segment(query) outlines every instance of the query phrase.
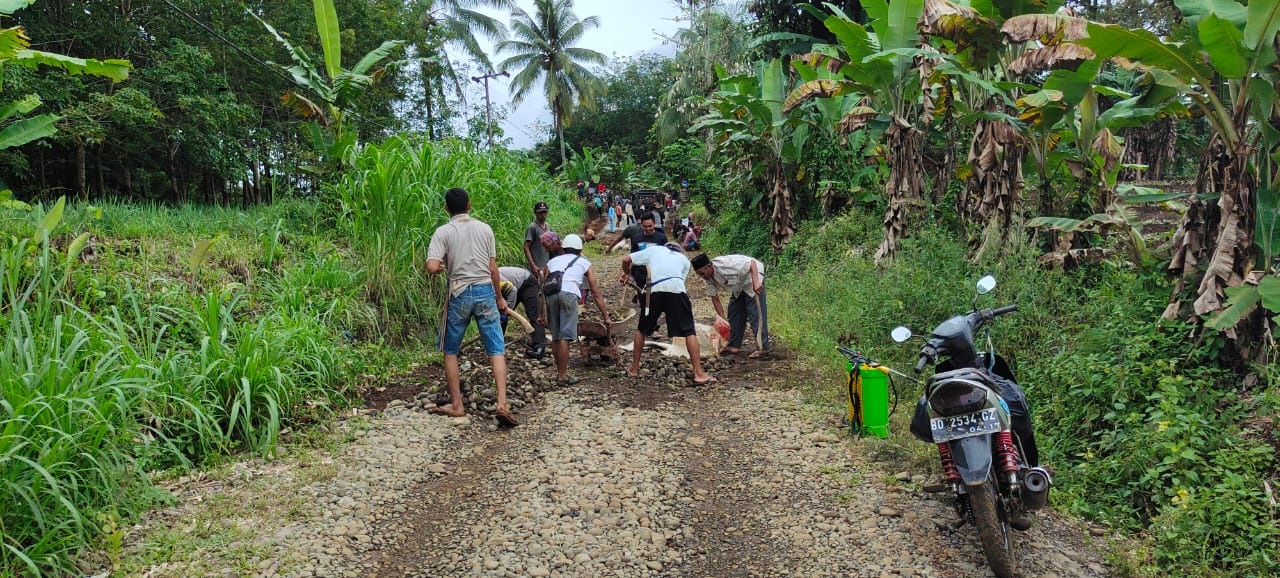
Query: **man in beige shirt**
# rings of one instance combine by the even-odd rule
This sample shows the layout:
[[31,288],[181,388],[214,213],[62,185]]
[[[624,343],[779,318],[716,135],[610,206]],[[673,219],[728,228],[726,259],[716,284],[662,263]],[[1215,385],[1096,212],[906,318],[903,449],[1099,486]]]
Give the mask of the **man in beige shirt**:
[[[767,304],[765,296],[763,263],[751,257],[742,255],[727,255],[711,259],[706,254],[699,254],[691,260],[692,267],[706,282],[707,292],[718,315],[727,319],[730,325],[730,339],[721,353],[734,354],[740,352],[746,325],[750,323],[756,336],[757,348],[749,357],[758,358],[770,352],[767,324]],[[720,295],[723,291],[731,295],[727,313],[721,302]]]
[[445,195],[446,208],[451,220],[438,228],[432,236],[428,250],[427,270],[434,275],[447,271],[449,280],[449,295],[440,332],[440,349],[444,353],[446,380],[451,401],[450,405],[431,408],[430,412],[457,417],[465,415],[460,385],[459,356],[463,334],[474,317],[483,345],[490,358],[496,383],[497,395],[495,415],[500,425],[513,427],[519,424],[510,412],[506,395],[507,373],[504,352],[504,338],[500,323],[500,313],[507,311],[506,301],[496,290],[501,282],[496,260],[496,241],[490,226],[469,216],[471,207],[467,192],[460,188],[450,188]]

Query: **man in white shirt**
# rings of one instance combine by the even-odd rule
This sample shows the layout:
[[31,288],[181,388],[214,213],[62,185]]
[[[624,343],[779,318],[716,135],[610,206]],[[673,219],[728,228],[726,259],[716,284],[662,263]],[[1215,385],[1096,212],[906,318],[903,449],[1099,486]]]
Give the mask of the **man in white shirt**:
[[[730,336],[723,353],[734,354],[740,351],[746,326],[749,322],[756,336],[757,348],[749,357],[756,359],[765,355],[770,351],[767,323],[767,305],[764,283],[764,264],[758,260],[744,255],[727,255],[711,259],[701,253],[692,259],[692,267],[706,282],[708,294],[718,315],[728,320],[730,325]],[[730,300],[727,315],[720,298],[722,292],[729,292]]]
[[693,381],[696,386],[716,382],[715,378],[704,371],[701,365],[699,344],[696,333],[692,304],[687,295],[685,280],[692,267],[689,261],[675,242],[661,245],[653,245],[624,257],[620,282],[625,284],[629,278],[633,264],[648,266],[650,280],[646,288],[646,293],[642,298],[647,300],[644,314],[638,322],[632,353],[632,363],[627,372],[630,377],[639,377],[641,353],[645,339],[656,331],[659,318],[665,314],[668,334],[672,337],[684,337],[693,370]]
[[558,272],[562,275],[560,291],[546,296],[548,316],[546,320],[552,341],[552,351],[557,370],[557,385],[571,385],[579,382],[577,377],[568,376],[569,342],[577,340],[577,330],[579,307],[583,297],[583,287],[588,288],[601,314],[607,332],[611,325],[608,309],[596,282],[595,270],[591,262],[582,256],[583,241],[577,234],[568,234],[560,244],[563,252],[548,261],[548,270],[553,274]]

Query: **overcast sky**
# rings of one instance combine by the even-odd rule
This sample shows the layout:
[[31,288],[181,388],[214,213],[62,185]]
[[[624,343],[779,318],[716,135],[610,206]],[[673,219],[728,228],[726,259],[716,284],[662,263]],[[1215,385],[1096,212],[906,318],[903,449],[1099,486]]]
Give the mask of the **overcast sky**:
[[[675,20],[681,13],[673,0],[574,0],[575,15],[580,19],[599,16],[600,26],[587,32],[578,46],[595,50],[611,58],[631,56],[642,52],[651,51],[673,54],[673,47],[663,47],[663,36],[670,36],[681,25]],[[550,113],[540,88],[528,94],[520,107],[515,109],[502,127],[516,148],[529,148],[544,138],[546,131],[538,127],[538,122],[549,127],[551,120]],[[490,80],[490,96],[494,105],[510,105],[508,90],[509,78]],[[534,14],[533,0],[517,0],[517,4],[530,15]],[[483,42],[495,65],[504,59],[506,55],[494,55],[491,43]],[[510,15],[488,10],[506,24],[510,25]],[[483,104],[483,90],[478,84],[472,94],[478,95],[475,100]]]

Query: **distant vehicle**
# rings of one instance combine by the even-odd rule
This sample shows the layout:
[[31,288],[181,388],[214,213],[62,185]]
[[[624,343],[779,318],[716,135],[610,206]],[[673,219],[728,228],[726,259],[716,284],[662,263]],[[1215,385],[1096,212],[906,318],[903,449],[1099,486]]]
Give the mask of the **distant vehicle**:
[[663,199],[663,195],[660,191],[652,189],[641,189],[632,194],[632,202],[637,208],[642,204],[651,209],[661,203]]

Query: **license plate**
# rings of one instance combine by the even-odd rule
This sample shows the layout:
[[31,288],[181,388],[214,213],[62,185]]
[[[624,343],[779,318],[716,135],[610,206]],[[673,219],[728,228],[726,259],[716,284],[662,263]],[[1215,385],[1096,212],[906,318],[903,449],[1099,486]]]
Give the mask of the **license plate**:
[[996,409],[988,408],[974,413],[956,416],[936,418],[931,419],[931,428],[934,442],[942,442],[1001,431],[1001,423]]

